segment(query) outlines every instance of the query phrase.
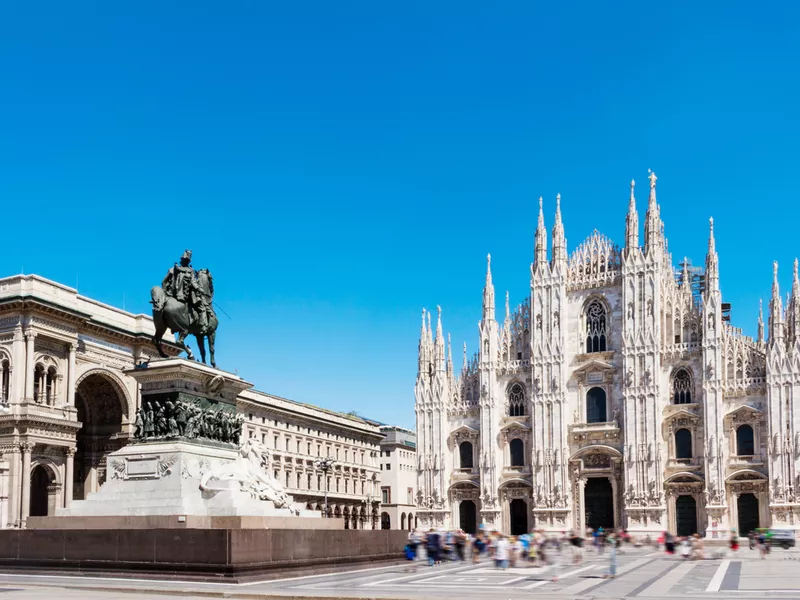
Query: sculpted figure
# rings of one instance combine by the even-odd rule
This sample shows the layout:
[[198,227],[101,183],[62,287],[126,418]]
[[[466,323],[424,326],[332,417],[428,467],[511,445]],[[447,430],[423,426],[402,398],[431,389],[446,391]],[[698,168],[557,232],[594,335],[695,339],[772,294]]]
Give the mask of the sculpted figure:
[[215,492],[231,488],[220,483],[224,481],[237,481],[242,491],[247,491],[255,498],[266,501],[271,501],[276,508],[289,508],[295,515],[300,513],[292,507],[292,498],[285,491],[283,485],[268,472],[268,451],[261,443],[254,439],[248,439],[241,445],[236,461],[212,469],[203,475],[200,484],[200,489],[205,492]]
[[187,408],[186,402],[181,401],[176,402],[175,414],[175,418],[178,431],[178,435],[185,436],[188,419]]
[[167,428],[166,435],[170,437],[175,437],[179,435],[179,432],[177,422],[175,418],[175,411],[173,403],[168,400],[165,403],[165,413],[167,424]]
[[154,413],[155,415],[154,432],[157,437],[165,436],[167,428],[167,423],[164,408],[160,405],[158,401],[154,401]]
[[136,412],[135,423],[135,428],[134,437],[137,439],[142,439],[145,437],[143,412],[141,408],[138,408]]
[[209,342],[210,364],[214,366],[215,334],[218,322],[212,306],[214,289],[212,277],[208,269],[194,270],[191,265],[192,251],[186,250],[181,257],[180,263],[170,268],[161,285],[151,288],[151,303],[153,307],[153,318],[156,331],[152,340],[161,357],[168,358],[161,347],[161,340],[167,329],[178,335],[175,343],[184,348],[189,359],[195,359],[190,349],[184,342],[187,335],[194,335],[197,341],[202,361],[205,362],[205,338]]
[[145,438],[149,438],[155,436],[155,420],[152,406],[149,402],[144,412],[144,424]]

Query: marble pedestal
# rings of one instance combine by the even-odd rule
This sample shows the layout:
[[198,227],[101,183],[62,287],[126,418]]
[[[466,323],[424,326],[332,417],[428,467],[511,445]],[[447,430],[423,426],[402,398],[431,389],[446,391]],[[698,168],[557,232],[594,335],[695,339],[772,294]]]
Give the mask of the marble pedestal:
[[[70,507],[56,510],[56,517],[123,516],[152,516],[167,515],[191,517],[292,517],[296,515],[288,508],[276,508],[271,501],[254,498],[249,491],[241,489],[237,481],[230,480],[226,489],[212,492],[200,490],[200,478],[209,470],[235,461],[237,454],[235,450],[182,441],[130,445],[108,456],[108,479],[98,492],[89,495],[86,500],[73,502]],[[319,518],[319,513],[296,505],[300,517]]]
[[54,518],[31,519],[30,527],[47,527],[46,521],[80,518],[81,527],[94,528],[91,519],[107,524],[109,517],[125,517],[128,523],[166,522],[155,517],[171,517],[165,521],[210,528],[215,526],[264,527],[266,518],[290,520],[304,518],[321,523],[321,514],[296,505],[284,491],[282,484],[271,476],[268,451],[254,440],[240,440],[236,428],[236,400],[239,393],[252,385],[235,375],[185,359],[167,359],[138,366],[126,372],[141,385],[141,408],[137,417],[137,441],[108,455],[105,483],[85,500],[72,502],[69,507],[58,509]]

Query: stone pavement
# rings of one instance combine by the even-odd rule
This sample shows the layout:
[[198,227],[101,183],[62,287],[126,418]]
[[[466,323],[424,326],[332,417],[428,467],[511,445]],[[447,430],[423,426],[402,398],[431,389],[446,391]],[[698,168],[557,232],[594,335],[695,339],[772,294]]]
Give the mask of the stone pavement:
[[[105,600],[123,597],[139,600],[203,597],[254,599],[259,598],[381,598],[426,599],[540,598],[544,599],[587,598],[704,598],[710,600],[760,598],[800,598],[800,551],[774,550],[766,560],[760,560],[756,552],[745,548],[735,555],[696,561],[687,561],[648,549],[630,549],[619,556],[617,579],[603,579],[608,557],[589,552],[581,565],[552,565],[541,567],[519,567],[501,571],[486,562],[482,564],[447,563],[433,568],[421,564],[415,573],[405,565],[368,568],[326,574],[239,583],[160,581],[125,578],[76,577],[40,575],[0,575],[0,599],[39,600]],[[551,581],[556,573],[559,581]]]

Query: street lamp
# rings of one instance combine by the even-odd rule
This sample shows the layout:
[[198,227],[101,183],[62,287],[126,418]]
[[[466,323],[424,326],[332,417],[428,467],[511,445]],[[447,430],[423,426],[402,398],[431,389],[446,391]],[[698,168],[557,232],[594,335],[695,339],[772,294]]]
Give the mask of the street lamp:
[[364,501],[366,504],[366,514],[364,520],[364,526],[368,520],[371,524],[373,530],[375,527],[373,516],[373,503],[374,499],[371,493],[368,493],[366,498]]
[[325,480],[325,499],[324,501],[325,505],[324,514],[326,518],[329,517],[328,510],[328,489],[329,485],[328,474],[333,470],[334,460],[330,458],[322,458],[314,460],[314,464],[315,468],[323,472]]

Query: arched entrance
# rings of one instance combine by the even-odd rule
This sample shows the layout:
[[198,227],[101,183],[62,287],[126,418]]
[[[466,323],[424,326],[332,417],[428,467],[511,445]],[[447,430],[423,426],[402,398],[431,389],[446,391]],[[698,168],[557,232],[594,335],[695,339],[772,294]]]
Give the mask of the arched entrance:
[[475,502],[472,500],[465,500],[460,502],[459,507],[459,522],[460,528],[466,533],[475,534],[477,530],[477,512]]
[[524,500],[518,498],[511,500],[509,507],[510,513],[510,534],[515,536],[528,533],[528,512],[527,505]]
[[601,527],[608,529],[614,527],[614,513],[613,490],[610,480],[606,477],[589,477],[585,485],[584,492],[584,497],[586,526],[593,529]]
[[390,516],[387,512],[383,512],[382,514],[381,512],[381,529],[386,530],[391,529],[391,525]]
[[41,465],[37,465],[31,473],[30,484],[30,503],[29,516],[47,516],[49,504],[49,487],[52,482],[50,474],[46,468]]
[[697,532],[697,504],[694,497],[687,495],[682,495],[677,497],[675,501],[676,513],[676,532],[678,536],[690,536]]
[[122,447],[127,443],[128,435],[123,431],[122,422],[127,419],[127,403],[121,390],[111,378],[98,373],[92,373],[81,380],[76,390],[76,405],[78,421],[83,425],[76,435],[76,453],[74,467],[73,500],[85,499],[91,493],[98,490],[105,480],[105,458],[109,453]]
[[740,536],[745,536],[752,531],[759,528],[759,503],[757,497],[752,493],[743,493],[739,495],[737,502],[738,516],[738,532]]

